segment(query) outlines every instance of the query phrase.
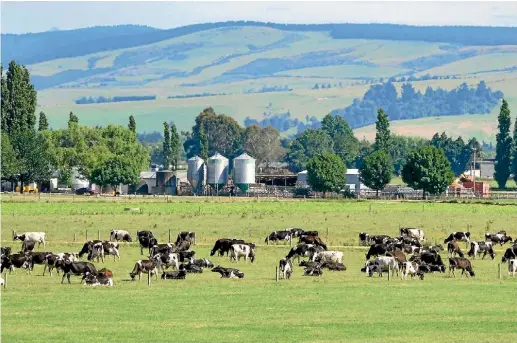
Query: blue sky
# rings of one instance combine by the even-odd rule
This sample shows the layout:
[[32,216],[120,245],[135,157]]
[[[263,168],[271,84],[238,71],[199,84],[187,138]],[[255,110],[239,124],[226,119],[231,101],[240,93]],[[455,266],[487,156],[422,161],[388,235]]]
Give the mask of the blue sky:
[[294,23],[306,23],[343,22],[366,23],[378,22],[420,25],[471,25],[494,26],[517,26],[517,2],[330,2],[142,2],[7,2],[1,1],[1,33],[19,33],[47,31],[52,28],[69,29],[100,25],[134,24],[147,25],[159,28],[170,28],[197,23],[231,20],[249,20]]

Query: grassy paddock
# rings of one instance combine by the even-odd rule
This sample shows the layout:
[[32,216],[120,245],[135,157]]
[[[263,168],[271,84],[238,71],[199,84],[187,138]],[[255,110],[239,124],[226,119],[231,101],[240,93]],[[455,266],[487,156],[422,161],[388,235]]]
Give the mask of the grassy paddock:
[[[473,261],[476,278],[452,278],[445,274],[427,275],[425,281],[413,280],[367,278],[358,271],[364,262],[365,249],[355,247],[359,231],[396,235],[399,225],[423,227],[431,243],[442,241],[447,232],[463,230],[469,225],[474,239],[481,239],[488,224],[491,230],[505,229],[516,235],[517,210],[515,206],[472,204],[267,200],[215,198],[185,198],[124,200],[75,198],[43,199],[36,197],[4,198],[2,205],[2,244],[18,250],[21,242],[11,242],[11,231],[46,231],[48,236],[47,251],[78,251],[88,228],[90,238],[97,238],[97,230],[105,240],[113,227],[133,231],[150,228],[161,241],[167,241],[169,228],[174,237],[179,230],[192,230],[198,233],[198,246],[194,247],[198,257],[209,257],[209,251],[215,239],[228,236],[240,237],[261,244],[257,249],[257,261],[252,265],[241,262],[236,265],[247,275],[242,280],[224,280],[209,271],[199,275],[188,275],[187,280],[153,281],[149,289],[144,282],[128,282],[128,274],[137,259],[141,258],[137,244],[123,244],[120,261],[107,260],[103,265],[114,271],[115,288],[89,288],[80,285],[77,277],[72,277],[72,285],[61,285],[59,276],[41,276],[43,267],[37,266],[32,277],[20,271],[8,276],[8,289],[2,291],[2,337],[4,342],[96,342],[100,339],[109,342],[175,341],[190,342],[261,342],[266,340],[288,342],[406,342],[409,336],[413,342],[445,341],[464,342],[515,342],[515,319],[517,315],[515,279],[506,276],[506,265],[503,265],[503,280],[497,280],[497,266],[503,249],[498,248],[496,260]],[[319,230],[321,236],[338,250],[344,251],[348,270],[343,273],[325,272],[322,278],[303,277],[301,268],[297,267],[291,281],[274,282],[275,265],[289,251],[286,245],[264,247],[264,238],[269,231],[291,226]],[[213,257],[213,263],[229,266],[227,258]],[[132,213],[123,210],[127,207],[138,207],[142,212]],[[75,231],[78,242],[72,243]]]

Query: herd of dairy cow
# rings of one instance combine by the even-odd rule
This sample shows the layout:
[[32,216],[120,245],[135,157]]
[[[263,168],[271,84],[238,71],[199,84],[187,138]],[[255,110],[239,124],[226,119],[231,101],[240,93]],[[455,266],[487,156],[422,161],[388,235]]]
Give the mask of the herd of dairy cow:
[[[36,264],[44,265],[43,276],[48,269],[50,276],[55,268],[57,273],[62,272],[62,284],[66,276],[69,283],[71,275],[80,275],[87,286],[113,286],[113,272],[105,268],[98,270],[92,262],[101,262],[107,255],[120,260],[120,241],[133,242],[131,235],[126,230],[111,230],[109,241],[94,240],[85,242],[79,253],[34,252],[35,243],[45,246],[45,232],[13,233],[13,239],[22,241],[21,251],[12,255],[10,247],[1,247],[1,273],[7,268],[11,274],[15,268],[23,268],[30,274]],[[406,279],[410,276],[424,279],[425,273],[447,271],[439,251],[445,250],[443,245],[423,245],[426,239],[423,230],[415,228],[401,228],[399,237],[391,237],[387,235],[373,235],[363,232],[359,234],[360,245],[369,245],[365,264],[361,271],[372,277],[375,273],[382,277],[383,273],[395,273]],[[202,273],[206,267],[220,274],[222,278],[244,278],[244,273],[237,269],[215,266],[206,258],[196,259],[195,251],[188,250],[196,243],[196,232],[179,232],[175,243],[159,243],[151,231],[137,231],[137,236],[142,256],[145,248],[149,253],[148,259],[138,260],[129,275],[133,281],[144,273],[157,279],[161,268],[161,279],[185,279],[188,273]],[[284,241],[291,243],[294,238],[298,238],[298,244],[291,248],[285,258],[280,260],[278,265],[279,277],[289,279],[294,270],[293,263],[296,258],[300,266],[304,268],[304,276],[321,276],[324,269],[335,271],[345,271],[346,267],[343,263],[343,252],[330,250],[319,236],[317,231],[307,231],[297,228],[291,228],[272,232],[265,238],[265,243]],[[455,271],[460,270],[467,276],[475,276],[471,261],[467,259],[458,242],[465,242],[470,249],[466,254],[473,259],[480,257],[484,259],[488,254],[493,261],[496,256],[492,245],[510,242],[512,246],[506,249],[501,261],[508,262],[508,273],[514,276],[517,270],[517,240],[513,241],[506,231],[500,231],[496,233],[486,233],[484,241],[470,241],[470,232],[453,232],[444,240],[449,256],[449,272],[455,276]],[[255,260],[256,244],[233,238],[223,238],[216,241],[209,255],[230,256],[230,261],[237,262],[243,257],[246,262]],[[88,262],[78,260],[86,255]],[[309,259],[300,261],[304,256]],[[0,283],[5,282],[0,277]],[[411,255],[408,260],[406,254]]]

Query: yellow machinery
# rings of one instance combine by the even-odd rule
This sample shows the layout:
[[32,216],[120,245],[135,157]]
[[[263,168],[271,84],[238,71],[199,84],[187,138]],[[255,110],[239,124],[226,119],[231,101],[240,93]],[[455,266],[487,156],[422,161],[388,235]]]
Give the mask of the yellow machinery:
[[[32,185],[28,185],[24,186],[23,191],[25,193],[38,193],[39,189],[38,191],[37,185],[31,184]],[[20,193],[20,186],[17,186],[16,188],[16,192]]]

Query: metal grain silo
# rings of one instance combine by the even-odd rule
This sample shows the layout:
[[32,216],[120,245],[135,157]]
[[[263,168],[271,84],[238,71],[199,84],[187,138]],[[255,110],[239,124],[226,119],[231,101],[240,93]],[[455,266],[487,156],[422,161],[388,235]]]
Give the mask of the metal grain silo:
[[249,154],[244,153],[233,160],[233,167],[234,176],[233,181],[236,186],[240,188],[243,192],[247,192],[249,188],[249,185],[255,183],[255,159],[248,155]]
[[197,156],[195,156],[187,160],[187,178],[192,187],[195,194],[203,184],[205,179],[205,171],[204,160]]
[[227,158],[218,153],[209,158],[207,162],[207,183],[213,188],[217,190],[221,189],[227,183],[228,179],[229,162]]

